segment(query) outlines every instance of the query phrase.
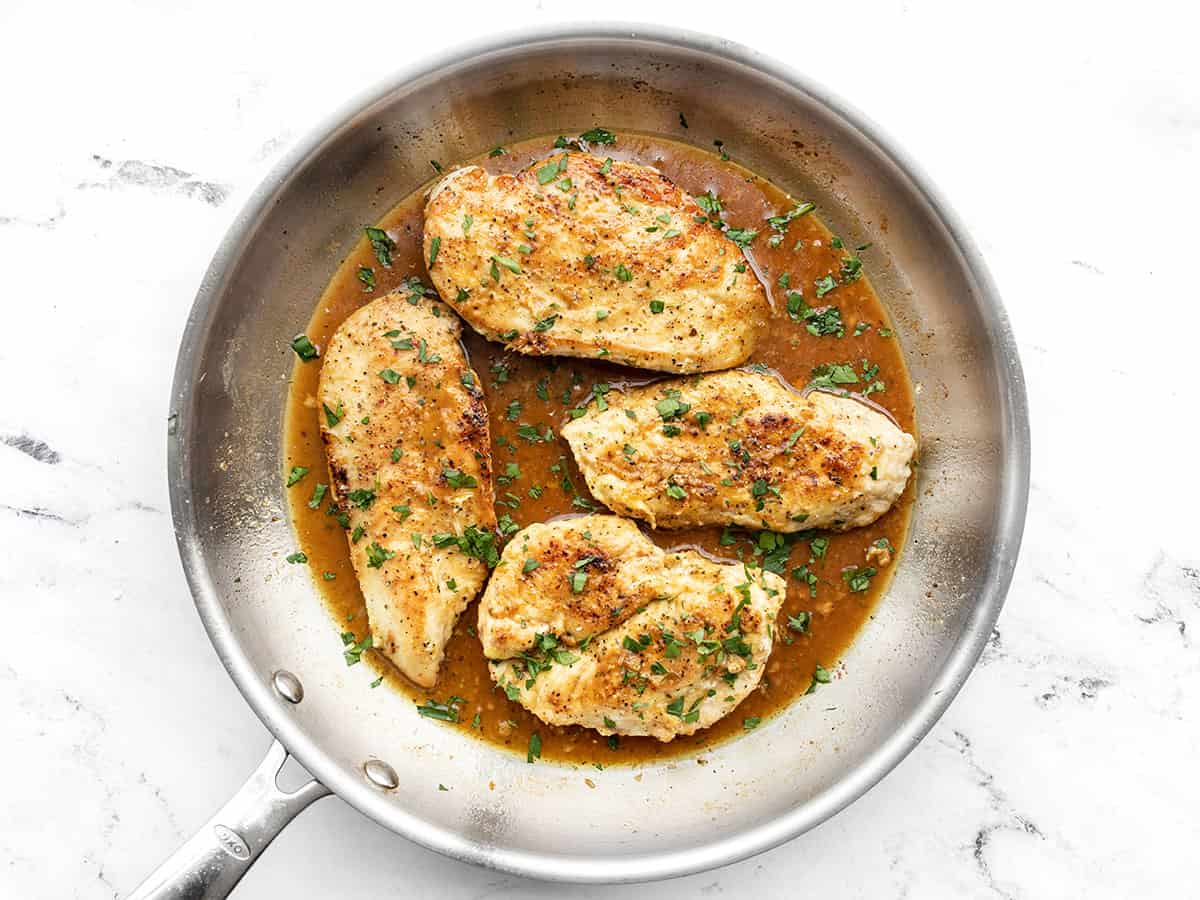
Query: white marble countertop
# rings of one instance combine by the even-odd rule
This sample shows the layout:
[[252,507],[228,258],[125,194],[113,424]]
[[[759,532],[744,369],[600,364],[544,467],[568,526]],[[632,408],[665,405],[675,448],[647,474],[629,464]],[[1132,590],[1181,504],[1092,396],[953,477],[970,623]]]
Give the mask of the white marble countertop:
[[[1194,387],[1200,306],[1188,269],[1200,190],[1200,70],[1194,9],[1149,1],[1121,18],[1095,4],[1010,3],[987,11],[962,3],[793,4],[781,19],[704,0],[643,4],[611,0],[596,12],[608,18],[687,23],[781,56],[865,110],[919,159],[974,232],[1005,298],[1021,347],[1033,407],[1034,473],[1026,540],[1007,605],[979,668],[934,732],[879,787],[827,824],[776,851],[722,870],[654,886],[574,889],[511,878],[444,859],[389,834],[336,799],[321,801],[289,827],[237,890],[237,898],[358,896],[565,897],[819,896],[824,897],[1173,897],[1196,893],[1189,862],[1200,838],[1200,654],[1200,562]],[[191,604],[175,551],[164,478],[168,388],[179,337],[201,273],[235,210],[231,200],[327,111],[412,57],[504,27],[567,20],[586,10],[555,0],[517,0],[502,9],[469,4],[371,4],[341,18],[330,4],[257,4],[227,0],[48,4],[10,0],[0,7],[0,73],[7,126],[0,153],[0,246],[6,331],[0,342],[0,595],[11,622],[0,637],[0,763],[0,897],[119,898],[217,808],[258,762],[269,738],[220,667]]]

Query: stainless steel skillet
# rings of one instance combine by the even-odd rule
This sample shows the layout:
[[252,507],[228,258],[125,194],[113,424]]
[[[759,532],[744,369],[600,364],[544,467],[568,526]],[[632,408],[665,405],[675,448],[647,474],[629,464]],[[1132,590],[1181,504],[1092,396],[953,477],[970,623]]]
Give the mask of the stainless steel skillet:
[[[743,859],[803,833],[857,798],[892,768],[927,732],[965,681],[996,621],[1017,555],[1028,493],[1029,441],[1025,393],[1014,340],[987,272],[957,220],[914,166],[864,118],[790,69],[748,50],[711,37],[650,26],[560,26],[464,47],[398,75],[343,110],[297,146],[257,190],[226,236],[199,290],[182,342],[172,392],[169,473],[173,513],[183,563],[200,615],[224,664],[252,707],[279,739],[261,768],[231,802],[138,890],[136,897],[223,897],[278,831],[309,803],[331,791],[404,837],[456,858],[534,877],[584,882],[633,881],[685,874]],[[916,384],[923,447],[912,533],[889,594],[844,659],[847,676],[823,688],[821,706],[800,702],[748,736],[675,763],[599,772],[546,763],[532,765],[417,716],[412,703],[395,692],[369,689],[370,670],[344,666],[337,634],[304,568],[283,562],[295,547],[281,486],[281,419],[291,358],[287,340],[306,323],[314,300],[365,225],[429,177],[431,159],[449,163],[521,137],[550,132],[575,133],[593,126],[664,133],[704,146],[721,138],[737,159],[803,198],[812,199],[836,232],[874,245],[870,275],[892,314]],[[288,796],[273,783],[286,747],[319,780]]]

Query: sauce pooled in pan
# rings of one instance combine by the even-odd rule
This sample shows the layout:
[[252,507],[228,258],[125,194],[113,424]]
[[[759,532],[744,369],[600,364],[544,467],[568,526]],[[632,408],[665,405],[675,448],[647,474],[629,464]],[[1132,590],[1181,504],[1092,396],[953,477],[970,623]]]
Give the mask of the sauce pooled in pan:
[[[455,702],[458,722],[430,721],[428,727],[450,727],[524,755],[537,733],[543,758],[578,764],[629,764],[684,755],[752,729],[777,712],[809,691],[819,694],[822,681],[838,677],[836,663],[886,588],[898,554],[882,548],[902,548],[909,519],[914,478],[895,507],[872,525],[844,533],[818,532],[787,536],[711,527],[649,533],[662,548],[689,547],[726,560],[751,559],[787,577],[788,593],[775,628],[775,644],[760,686],[730,714],[706,730],[664,744],[652,738],[606,738],[587,728],[548,726],[510,700],[493,684],[475,630],[476,604],[470,605],[457,622],[435,689],[418,689],[374,651],[355,652],[368,631],[365,608],[349,558],[345,532],[328,510],[328,494],[316,510],[309,507],[315,484],[329,484],[315,401],[320,360],[294,365],[285,421],[284,468],[307,466],[309,475],[287,491],[298,542],[336,624],[330,631],[330,654],[344,651],[377,670],[373,688],[402,690],[418,704]],[[844,384],[889,411],[903,430],[916,435],[912,387],[887,314],[863,272],[870,268],[870,250],[842,244],[812,211],[792,218],[785,231],[770,229],[764,219],[794,210],[801,201],[727,159],[665,138],[621,132],[615,145],[592,148],[592,152],[654,166],[692,195],[716,194],[732,227],[759,229],[747,252],[755,272],[769,288],[773,310],[758,324],[759,338],[749,363],[768,366],[798,388],[807,384],[821,365],[851,366],[856,382]],[[569,410],[587,401],[595,386],[644,381],[661,375],[578,359],[523,357],[482,339],[464,324],[464,342],[472,365],[480,377],[490,416],[498,518],[521,527],[557,516],[598,510],[558,431]],[[395,240],[390,269],[381,265],[365,237],[343,262],[320,299],[305,334],[320,348],[353,310],[415,277],[430,285],[421,247],[425,187],[409,196],[375,224]],[[495,172],[514,172],[551,152],[553,138],[541,137],[509,146],[504,154],[467,160]],[[789,312],[786,289],[800,289],[809,307],[836,306],[841,320],[828,313],[808,321]]]

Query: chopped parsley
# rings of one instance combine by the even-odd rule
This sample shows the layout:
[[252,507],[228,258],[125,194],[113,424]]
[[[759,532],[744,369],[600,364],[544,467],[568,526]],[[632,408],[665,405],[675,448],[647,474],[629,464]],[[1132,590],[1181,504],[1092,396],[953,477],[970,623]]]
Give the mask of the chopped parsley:
[[309,471],[308,467],[297,466],[293,466],[290,471],[285,486],[290,487],[302,480]]
[[[844,336],[844,326],[839,308],[832,306],[812,308],[805,303],[801,292],[789,289],[786,294],[788,316],[795,322],[804,323],[808,332],[815,336],[835,334],[839,337]],[[818,297],[823,295],[818,291]]]
[[319,508],[324,498],[328,488],[325,484],[318,483],[315,486],[311,497],[307,504],[309,508],[314,510]]
[[715,193],[711,192],[695,197],[695,200],[698,206],[706,213],[711,216],[717,216],[723,209],[721,202]]
[[766,571],[781,575],[785,572],[790,553],[790,546],[785,535],[767,530],[759,533],[754,551],[756,555],[761,555],[760,565]]
[[499,276],[495,268],[497,264],[515,274],[521,274],[521,269],[518,263],[510,258],[499,256],[491,256],[492,266],[492,276],[495,281],[499,281]]
[[606,129],[598,127],[595,127],[580,134],[579,139],[588,143],[597,144],[608,145],[616,143],[617,138],[614,133]]
[[798,322],[803,320],[803,315],[808,308],[800,291],[792,290],[786,291],[786,307],[789,317],[794,321]]
[[294,351],[301,360],[306,362],[316,358],[319,354],[317,349],[312,343],[305,333],[301,333],[294,336],[291,342],[291,346]]
[[567,155],[564,155],[557,160],[551,160],[536,170],[535,175],[539,185],[545,185],[557,179],[560,174],[565,171],[567,164]]
[[811,623],[811,613],[807,612],[801,612],[796,615],[789,615],[787,622],[788,628],[793,631],[800,634],[804,634],[808,633]]
[[369,632],[361,641],[355,642],[353,633],[347,632],[342,634],[343,643],[345,648],[343,654],[347,666],[357,665],[361,660],[362,653],[373,646],[373,638]]
[[347,500],[364,510],[368,510],[375,500],[376,495],[374,490],[361,488],[350,492],[346,495]]
[[842,571],[842,578],[847,584],[851,592],[864,592],[869,589],[871,580],[877,573],[876,569],[868,566],[859,568],[851,567]]
[[831,680],[831,676],[828,670],[819,664],[816,664],[810,685],[805,693],[808,694],[815,692],[818,684],[828,684]]
[[813,380],[809,383],[815,387],[833,388],[838,385],[858,383],[858,378],[852,366],[848,364],[825,364],[812,369]]
[[472,489],[478,486],[476,478],[457,469],[445,467],[442,473],[449,486],[456,489]]
[[459,716],[459,708],[466,702],[463,698],[451,697],[447,702],[443,703],[430,699],[417,706],[417,712],[424,717],[456,724],[460,721]]
[[661,418],[665,421],[679,418],[690,410],[691,405],[680,400],[678,391],[668,391],[668,396],[656,402],[656,408]]
[[495,545],[495,535],[491,530],[481,529],[474,525],[468,525],[464,531],[463,535],[454,539],[461,552],[470,557],[478,559],[483,562],[490,569],[495,567],[499,561],[499,555]]
[[367,548],[366,553],[368,561],[368,566],[372,568],[381,568],[384,562],[394,557],[395,553],[382,547],[376,542],[372,542]]
[[547,443],[552,442],[555,438],[553,431],[549,426],[544,426],[544,432],[539,432],[538,426],[523,424],[518,427],[517,432],[519,437],[531,443],[537,443],[542,442]]
[[798,440],[803,434],[806,429],[806,426],[802,426],[791,434],[784,445],[784,455],[789,455]]
[[622,642],[623,648],[629,651],[640,655],[647,646],[651,643],[651,637],[647,634],[642,634],[636,639],[630,635],[624,635]]
[[809,310],[804,316],[806,323],[806,331],[815,336],[821,336],[835,334],[840,338],[845,334],[840,309],[834,306],[827,306],[818,310]]
[[824,296],[834,290],[838,286],[837,283],[832,275],[827,275],[817,279],[814,283],[816,293],[815,294],[818,299]]
[[725,230],[725,236],[743,248],[747,247],[754,239],[758,235],[758,231],[754,229],[740,229],[730,228]]
[[683,694],[673,700],[667,705],[666,709],[667,713],[680,719],[685,723],[693,723],[698,721],[699,717],[699,707],[704,697],[699,698],[685,711],[684,707],[685,699]]
[[373,249],[377,260],[385,268],[391,268],[392,262],[392,253],[396,245],[387,232],[380,228],[367,226],[365,230],[365,234]]
[[427,341],[421,338],[419,346],[418,361],[424,364],[435,364],[442,361],[441,355],[435,354],[429,354]]
[[767,219],[768,225],[773,229],[780,232],[785,231],[793,220],[811,212],[815,209],[815,204],[806,201],[798,203],[794,208],[784,215],[778,216],[772,216]]

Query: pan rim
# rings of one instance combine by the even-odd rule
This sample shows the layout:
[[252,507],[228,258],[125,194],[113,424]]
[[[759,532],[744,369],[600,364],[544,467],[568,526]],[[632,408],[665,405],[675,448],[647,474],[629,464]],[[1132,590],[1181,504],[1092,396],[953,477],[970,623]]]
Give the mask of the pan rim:
[[[451,858],[542,880],[584,883],[621,883],[677,877],[727,865],[776,847],[825,821],[867,792],[911,752],[946,711],[974,668],[998,618],[1013,575],[1024,528],[1030,480],[1030,439],[1027,398],[1016,342],[998,292],[976,247],[959,219],[919,166],[870,119],[791,67],[742,45],[688,29],[631,23],[580,23],[523,28],[450,48],[396,72],[349,100],[296,142],[253,191],[224,235],[199,287],[182,336],[173,380],[170,409],[178,426],[168,438],[168,479],[173,522],[184,572],[201,619],[222,664],[258,718],[313,775],[352,806],[394,832]],[[710,843],[681,850],[618,858],[575,857],[484,846],[401,810],[366,782],[339,766],[277,703],[267,682],[259,679],[242,649],[210,578],[192,514],[193,497],[186,467],[191,418],[184,408],[191,399],[199,353],[217,301],[241,249],[275,195],[314,153],[349,121],[408,82],[433,76],[466,58],[550,44],[589,40],[650,42],[703,54],[738,64],[804,92],[855,129],[900,171],[931,209],[958,251],[980,299],[977,311],[1000,365],[997,370],[1004,472],[996,513],[998,544],[971,613],[926,697],[885,741],[835,783],[787,813]]]

